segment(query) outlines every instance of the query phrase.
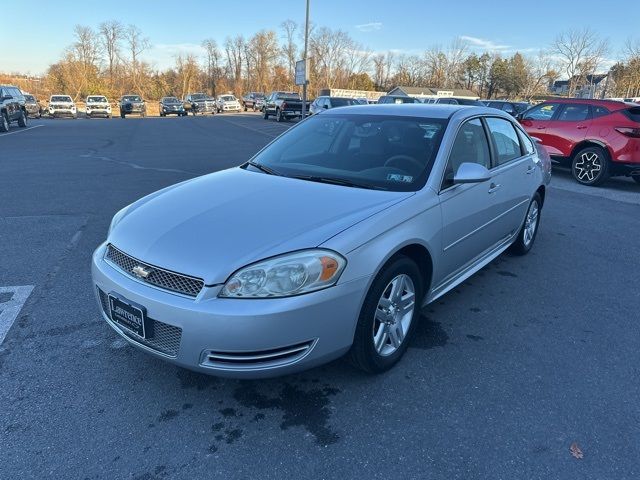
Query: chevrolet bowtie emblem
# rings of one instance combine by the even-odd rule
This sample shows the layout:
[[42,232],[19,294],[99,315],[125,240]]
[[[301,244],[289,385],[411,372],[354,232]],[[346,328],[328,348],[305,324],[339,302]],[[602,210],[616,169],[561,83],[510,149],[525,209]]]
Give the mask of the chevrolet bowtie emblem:
[[140,265],[136,265],[136,266],[132,268],[132,273],[139,278],[145,279],[146,278],[150,275],[151,271],[146,269],[142,266]]

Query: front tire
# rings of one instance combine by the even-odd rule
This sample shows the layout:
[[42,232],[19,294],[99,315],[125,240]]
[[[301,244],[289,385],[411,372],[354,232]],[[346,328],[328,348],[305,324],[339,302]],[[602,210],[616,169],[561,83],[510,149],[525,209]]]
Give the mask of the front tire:
[[525,217],[525,220],[521,229],[515,241],[510,247],[510,252],[516,255],[525,255],[530,251],[535,241],[537,235],[542,207],[542,202],[540,194],[536,192],[531,201]]
[[420,313],[424,288],[421,274],[415,262],[400,254],[389,262],[376,277],[367,294],[359,316],[353,344],[349,353],[350,361],[358,368],[370,373],[380,373],[389,369],[398,362],[407,349],[413,335]]
[[283,121],[283,117],[282,112],[280,109],[277,109],[276,112],[276,120],[277,122],[281,122]]
[[574,155],[572,162],[572,174],[575,180],[582,185],[593,186],[598,186],[607,181],[610,175],[610,164],[607,152],[602,147],[594,146],[582,149]]
[[28,125],[28,121],[26,113],[23,110],[21,113],[21,116],[19,117],[18,122],[19,127],[23,128],[27,126]]

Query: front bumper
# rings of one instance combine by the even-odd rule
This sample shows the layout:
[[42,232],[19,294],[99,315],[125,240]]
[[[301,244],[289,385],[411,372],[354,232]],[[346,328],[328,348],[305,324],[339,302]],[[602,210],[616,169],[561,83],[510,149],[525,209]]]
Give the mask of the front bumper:
[[49,108],[48,111],[50,115],[68,115],[75,116],[77,115],[77,111],[76,109],[64,108]]
[[[305,295],[276,299],[226,299],[217,297],[220,286],[207,287],[194,299],[171,293],[140,282],[124,273],[104,260],[105,243],[94,252],[92,262],[92,274],[98,302],[104,318],[114,330],[136,347],[179,366],[208,374],[238,378],[259,378],[281,375],[307,369],[339,357],[348,351],[352,343],[356,323],[369,280],[366,277]],[[160,323],[163,332],[173,329],[181,331],[174,350],[163,352],[153,346],[152,342],[142,341],[113,322],[105,312],[99,291],[105,294],[112,292],[145,307],[148,318]]]
[[235,111],[240,112],[241,110],[241,109],[240,105],[223,105],[222,108],[223,111]]
[[112,110],[110,109],[98,108],[96,109],[87,109],[86,111],[86,115],[103,115],[108,116],[112,114]]

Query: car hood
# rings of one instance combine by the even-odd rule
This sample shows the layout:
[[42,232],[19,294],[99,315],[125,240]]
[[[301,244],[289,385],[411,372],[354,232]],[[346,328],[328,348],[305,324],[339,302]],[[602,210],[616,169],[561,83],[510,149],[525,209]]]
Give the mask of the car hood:
[[413,195],[413,192],[394,192],[371,190],[324,184],[248,171],[241,168],[234,168],[191,180],[137,202],[131,207],[111,231],[108,241],[124,252],[147,263],[181,273],[203,278],[208,285],[222,283],[237,269],[256,261],[276,255],[302,249],[316,247],[335,235],[363,220]]

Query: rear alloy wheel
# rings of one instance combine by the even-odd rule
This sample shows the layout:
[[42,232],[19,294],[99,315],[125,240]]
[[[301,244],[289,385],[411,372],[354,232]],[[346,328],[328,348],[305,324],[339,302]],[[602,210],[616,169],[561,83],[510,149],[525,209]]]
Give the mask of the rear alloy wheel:
[[28,123],[28,119],[26,114],[23,110],[21,113],[21,115],[18,120],[18,123],[19,127],[23,127],[21,128],[27,127]]
[[422,279],[417,265],[410,259],[404,256],[398,256],[383,268],[374,281],[368,292],[359,317],[353,344],[349,355],[351,361],[356,367],[371,373],[379,373],[387,370],[397,363],[407,349],[419,317],[422,298]]
[[572,173],[574,178],[581,184],[591,186],[597,186],[603,184],[610,176],[608,155],[604,149],[600,147],[588,147],[577,152],[572,161]]
[[0,113],[0,131],[5,132],[9,131],[10,126],[7,115],[6,113]]
[[530,251],[537,235],[542,205],[540,194],[536,192],[530,203],[525,219],[524,223],[515,241],[510,248],[510,252],[516,255],[524,255]]

